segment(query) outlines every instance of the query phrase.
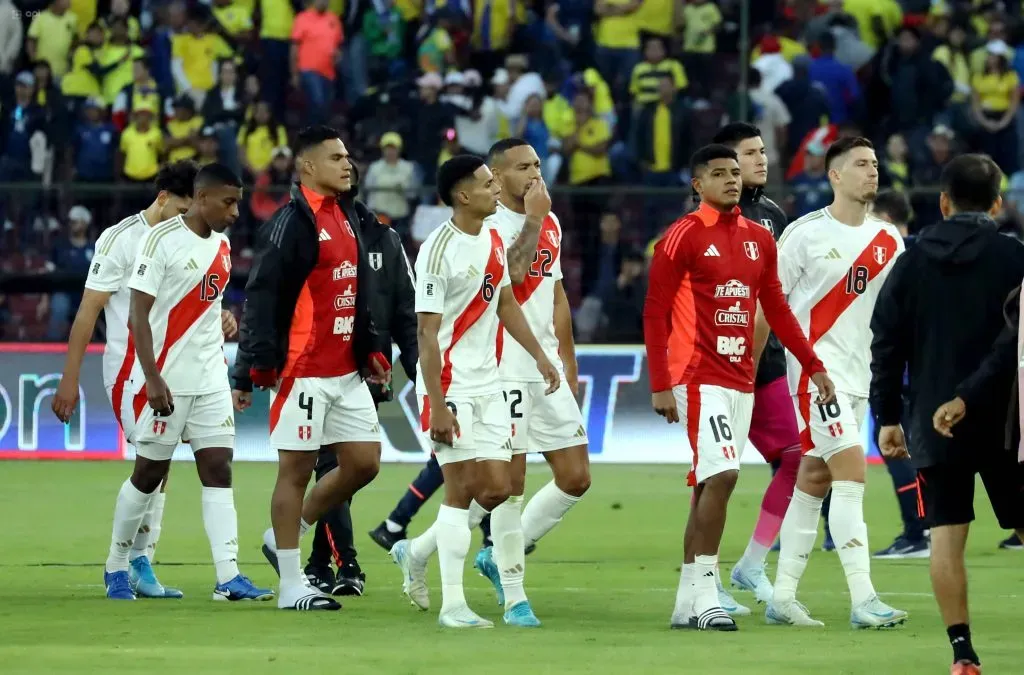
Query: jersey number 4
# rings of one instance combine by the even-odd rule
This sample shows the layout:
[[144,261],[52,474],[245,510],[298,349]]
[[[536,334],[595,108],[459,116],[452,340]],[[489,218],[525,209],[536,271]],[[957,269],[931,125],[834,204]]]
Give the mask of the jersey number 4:
[[220,276],[217,274],[207,274],[202,279],[200,283],[200,299],[205,302],[214,302],[220,297],[222,290],[220,283]]
[[869,271],[867,267],[858,265],[850,268],[846,277],[846,293],[851,294],[861,295],[866,292],[869,279]]

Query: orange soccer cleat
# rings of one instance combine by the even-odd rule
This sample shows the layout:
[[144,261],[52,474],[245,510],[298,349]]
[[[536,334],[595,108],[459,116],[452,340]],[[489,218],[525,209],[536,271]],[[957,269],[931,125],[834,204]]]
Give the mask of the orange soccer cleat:
[[961,660],[951,665],[950,675],[981,675],[982,670],[980,665],[967,660]]

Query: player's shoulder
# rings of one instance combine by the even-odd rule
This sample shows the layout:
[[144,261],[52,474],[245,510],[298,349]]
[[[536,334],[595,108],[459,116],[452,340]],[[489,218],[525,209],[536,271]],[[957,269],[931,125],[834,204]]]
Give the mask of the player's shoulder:
[[549,211],[548,217],[553,226],[555,227],[559,234],[562,232],[562,227],[559,219],[553,211]]
[[668,226],[658,241],[655,245],[655,252],[660,251],[672,257],[685,245],[690,236],[695,232],[704,229],[704,223],[695,211],[682,216]]
[[[429,275],[438,275],[442,274],[447,265],[448,257],[458,249],[455,231],[449,220],[445,222],[431,232],[423,242],[418,252],[416,264],[419,271]],[[456,244],[451,243],[455,240]]]
[[868,214],[865,219],[865,223],[868,224],[877,231],[882,231],[888,234],[897,240],[902,240],[902,236],[897,228],[892,224],[873,215]]
[[741,216],[740,221],[757,241],[766,242],[770,240],[774,245],[775,238],[773,232],[762,224],[751,219]]
[[178,243],[178,236],[187,229],[181,217],[177,216],[157,224],[150,228],[139,245],[139,255],[146,257],[151,257],[165,250],[169,247],[176,248]]
[[146,225],[140,213],[135,213],[103,231],[97,240],[95,247],[96,255],[110,256],[131,249],[143,233]]
[[798,241],[818,231],[817,225],[825,224],[829,217],[825,209],[819,209],[803,216],[790,223],[785,229],[778,242],[780,246],[787,241]]

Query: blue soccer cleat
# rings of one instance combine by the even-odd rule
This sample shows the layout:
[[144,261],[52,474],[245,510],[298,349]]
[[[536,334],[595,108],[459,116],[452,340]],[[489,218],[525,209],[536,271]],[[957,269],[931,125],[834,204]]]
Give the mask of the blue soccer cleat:
[[524,627],[540,627],[541,623],[533,611],[528,601],[520,601],[504,612],[504,623],[511,626]]
[[216,586],[213,595],[213,600],[224,601],[255,600],[264,601],[273,599],[274,593],[271,589],[257,588],[248,577],[240,574],[227,582]]
[[141,556],[130,561],[129,574],[131,585],[137,597],[150,598],[161,598],[178,599],[183,598],[183,591],[174,588],[164,587],[157,579],[147,556]]
[[499,570],[493,560],[493,547],[489,546],[480,550],[477,555],[473,566],[479,571],[481,575],[489,579],[492,583],[496,591],[497,599],[499,605],[504,605],[504,592],[501,583]]
[[136,598],[131,586],[131,582],[127,571],[122,571],[108,572],[104,571],[104,584],[106,591],[106,598],[116,600],[135,600]]

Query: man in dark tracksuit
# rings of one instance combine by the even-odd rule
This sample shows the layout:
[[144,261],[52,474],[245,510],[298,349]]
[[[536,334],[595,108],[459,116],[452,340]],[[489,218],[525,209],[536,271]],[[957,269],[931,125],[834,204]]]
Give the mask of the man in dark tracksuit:
[[[951,161],[942,172],[940,208],[945,220],[922,231],[915,245],[898,258],[878,297],[871,322],[873,330],[870,405],[879,426],[879,448],[886,457],[910,457],[918,473],[919,507],[931,533],[930,569],[933,588],[953,650],[952,675],[980,673],[980,661],[971,643],[964,552],[970,523],[974,518],[975,474],[980,473],[1000,526],[1024,531],[1024,486],[1015,443],[1008,443],[1007,430],[1019,426],[1013,393],[1017,367],[1017,325],[1005,319],[1004,301],[1020,288],[1024,274],[1024,244],[1000,234],[990,216],[1001,209],[999,168],[985,155],[963,155]],[[909,371],[909,449],[901,425],[904,370]]]
[[[404,250],[400,236],[391,228],[380,223],[375,215],[361,202],[356,200],[357,185],[354,179],[352,191],[341,197],[342,206],[358,215],[358,226],[375,282],[373,295],[369,298],[370,308],[381,344],[389,345],[393,341],[398,345],[403,368],[410,379],[415,380],[417,356],[417,322],[414,306],[413,272]],[[351,499],[329,511],[317,524],[312,550],[304,571],[310,583],[321,590],[336,595],[362,595],[365,579],[357,560],[350,509]],[[317,480],[338,465],[333,453],[324,449],[319,453],[316,469]],[[368,383],[376,405],[394,399],[392,386]],[[338,569],[336,576],[331,567],[332,558]],[[391,352],[388,348],[385,353],[390,362]]]

